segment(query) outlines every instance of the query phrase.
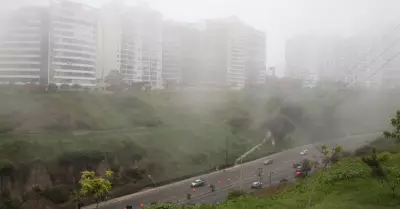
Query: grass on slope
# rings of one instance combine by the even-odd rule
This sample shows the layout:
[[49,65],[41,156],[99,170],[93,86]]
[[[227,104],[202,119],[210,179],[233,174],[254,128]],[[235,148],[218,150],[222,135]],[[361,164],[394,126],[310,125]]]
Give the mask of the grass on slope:
[[[400,187],[396,191],[396,197],[392,199],[392,194],[390,188],[384,183],[372,177],[370,168],[363,164],[359,157],[352,157],[343,160],[326,171],[322,171],[304,180],[297,182],[289,188],[273,196],[263,197],[247,196],[227,201],[218,205],[185,206],[185,208],[222,209],[253,209],[260,208],[283,209],[302,209],[307,208],[310,196],[311,199],[310,209],[389,209],[400,208]],[[393,168],[399,170],[400,166],[400,154],[392,155],[392,159],[384,164],[386,168]],[[164,206],[153,206],[150,208],[165,208],[176,209],[181,207],[170,205]]]

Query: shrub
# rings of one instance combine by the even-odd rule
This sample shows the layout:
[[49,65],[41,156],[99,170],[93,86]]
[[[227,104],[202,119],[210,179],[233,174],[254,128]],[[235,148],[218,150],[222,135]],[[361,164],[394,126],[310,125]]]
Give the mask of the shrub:
[[392,159],[392,154],[389,152],[384,152],[379,154],[378,153],[377,157],[379,161],[384,162],[388,161]]
[[238,198],[246,195],[246,192],[245,192],[241,190],[233,190],[228,193],[228,198],[229,200],[232,199]]
[[367,145],[365,146],[364,146],[360,148],[356,149],[355,154],[357,156],[365,156],[370,154],[372,150],[372,147],[368,145]]
[[52,202],[56,204],[61,204],[66,202],[69,200],[69,196],[71,191],[71,189],[69,186],[65,185],[58,185],[56,186],[51,188],[47,188],[40,192],[40,195],[46,198]]
[[52,83],[50,83],[50,85],[49,83],[47,87],[48,91],[53,92],[54,92],[58,90],[58,86],[56,84]]
[[72,87],[72,89],[77,90],[79,90],[83,88],[80,84],[73,84]]
[[344,163],[338,163],[338,166],[336,166],[326,172],[320,173],[319,178],[318,178],[320,183],[331,184],[332,184],[339,181],[360,178],[364,178],[370,175],[367,168],[366,167],[361,165],[361,162],[357,159],[353,159]]
[[70,85],[68,84],[64,84],[66,83],[62,84],[61,83],[60,90],[69,90],[70,89]]

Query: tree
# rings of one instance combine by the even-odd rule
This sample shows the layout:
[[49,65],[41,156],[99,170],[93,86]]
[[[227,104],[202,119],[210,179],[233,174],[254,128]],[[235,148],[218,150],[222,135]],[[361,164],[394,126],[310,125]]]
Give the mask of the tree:
[[309,171],[311,171],[313,165],[312,164],[309,160],[308,158],[305,158],[302,163],[302,168],[305,172],[305,176],[307,176]]
[[78,84],[73,84],[71,88],[74,90],[79,90],[83,88],[82,85]]
[[324,170],[329,164],[337,162],[339,159],[339,153],[343,152],[343,148],[341,146],[337,146],[333,148],[330,151],[327,145],[322,145],[322,150],[320,151],[323,155],[323,159],[322,161],[324,165]]
[[105,173],[105,177],[96,176],[95,172],[93,171],[83,171],[82,174],[81,178],[79,182],[80,187],[79,194],[83,197],[92,197],[97,202],[96,207],[97,209],[100,202],[105,200],[108,193],[112,188],[112,185],[111,180],[113,177],[113,172],[109,170],[108,169]]
[[389,139],[393,139],[399,142],[400,142],[400,110],[396,111],[396,115],[395,116],[391,118],[390,124],[394,127],[394,130],[390,132],[388,131],[386,131],[383,133],[385,137]]
[[400,183],[400,171],[389,167],[385,168],[383,167],[382,162],[383,162],[389,159],[388,158],[381,155],[378,155],[375,148],[372,151],[372,152],[371,156],[368,156],[362,157],[362,161],[371,168],[372,176],[387,184],[389,187],[392,193],[392,197],[395,198],[395,190]]
[[7,191],[7,182],[11,182],[13,179],[13,175],[15,171],[15,166],[11,161],[7,160],[0,160],[0,194],[4,195]]
[[248,129],[249,126],[251,122],[250,118],[245,116],[233,116],[228,122],[228,123],[231,128],[232,133],[235,135],[240,132]]
[[296,128],[295,127],[293,123],[287,117],[283,115],[279,115],[269,120],[268,120],[264,123],[263,127],[271,132],[272,136],[275,140],[278,143],[282,142],[283,139],[288,135],[294,132]]
[[271,114],[276,110],[282,106],[283,106],[284,99],[282,97],[278,96],[273,96],[267,101],[266,105],[266,109],[265,107],[267,114]]
[[228,195],[227,199],[230,200],[241,197],[245,196],[247,193],[241,190],[231,190],[228,194]]
[[114,92],[122,92],[123,90],[126,86],[126,84],[123,79],[124,79],[123,75],[117,70],[111,70],[107,76],[106,79],[106,83],[109,84],[108,90]]
[[47,89],[48,91],[53,92],[54,92],[58,90],[58,86],[56,84],[52,83],[50,83],[49,85],[48,83]]
[[[383,162],[391,161],[391,154],[387,152],[381,153],[382,154],[377,154],[376,148],[373,148],[370,156],[362,157],[362,161],[371,168],[372,175],[388,185],[391,190],[393,199],[395,196],[395,190],[398,185],[400,185],[400,170],[396,167],[383,166]],[[400,110],[396,111],[396,115],[392,118],[390,122],[394,129],[393,131],[386,131],[382,134],[388,139],[393,139],[398,143],[400,140]],[[396,164],[396,162],[393,163]]]
[[71,88],[69,84],[64,84],[66,83],[62,84],[61,83],[60,90],[69,90]]
[[[323,158],[324,168],[323,167],[324,171],[328,165],[328,164],[332,163],[332,156],[341,153],[343,150],[344,149],[340,146],[336,146],[334,149],[333,147],[330,151],[327,145],[322,145],[322,149],[320,151],[316,146],[315,148],[323,154]],[[311,168],[316,166],[318,162],[319,161],[317,161],[313,163],[311,162],[307,159],[306,158],[303,162],[303,168],[307,169],[306,172],[307,175],[308,170],[311,170]],[[307,208],[310,208],[312,195],[317,185],[315,182],[310,193],[309,198]]]
[[123,80],[123,74],[122,76],[118,70],[111,70],[107,76],[106,77],[106,83],[110,84],[111,85],[116,85],[118,86],[122,84]]
[[144,90],[145,87],[151,84],[148,82],[133,82],[130,87],[130,89],[137,91],[138,90]]
[[80,209],[82,204],[81,202],[81,198],[80,191],[78,190],[74,190],[71,194],[71,198],[74,203],[76,204],[76,208]]

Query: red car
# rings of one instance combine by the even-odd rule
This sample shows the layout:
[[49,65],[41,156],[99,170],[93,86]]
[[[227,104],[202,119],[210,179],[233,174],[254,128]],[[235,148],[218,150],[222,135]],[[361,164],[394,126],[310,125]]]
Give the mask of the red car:
[[296,171],[295,176],[296,178],[300,178],[305,176],[305,172],[301,171]]

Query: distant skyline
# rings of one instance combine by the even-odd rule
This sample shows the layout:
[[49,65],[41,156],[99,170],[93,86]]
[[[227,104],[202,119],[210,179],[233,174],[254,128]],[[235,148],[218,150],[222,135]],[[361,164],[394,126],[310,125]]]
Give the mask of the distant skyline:
[[[125,4],[130,5],[134,5],[142,2],[146,2],[154,9],[158,10],[167,18],[178,21],[193,22],[205,19],[223,17],[236,16],[245,22],[267,33],[267,63],[270,67],[284,62],[284,51],[286,39],[299,34],[332,35],[347,36],[376,34],[385,33],[396,25],[400,23],[400,1],[396,0],[285,0],[140,0],[125,0]],[[15,0],[5,3],[5,0],[0,0],[3,4],[0,13],[9,10],[14,9],[20,6],[32,4],[41,5],[49,4],[49,0]],[[98,7],[110,1],[108,0],[77,0]],[[276,74],[282,75],[281,69]]]

